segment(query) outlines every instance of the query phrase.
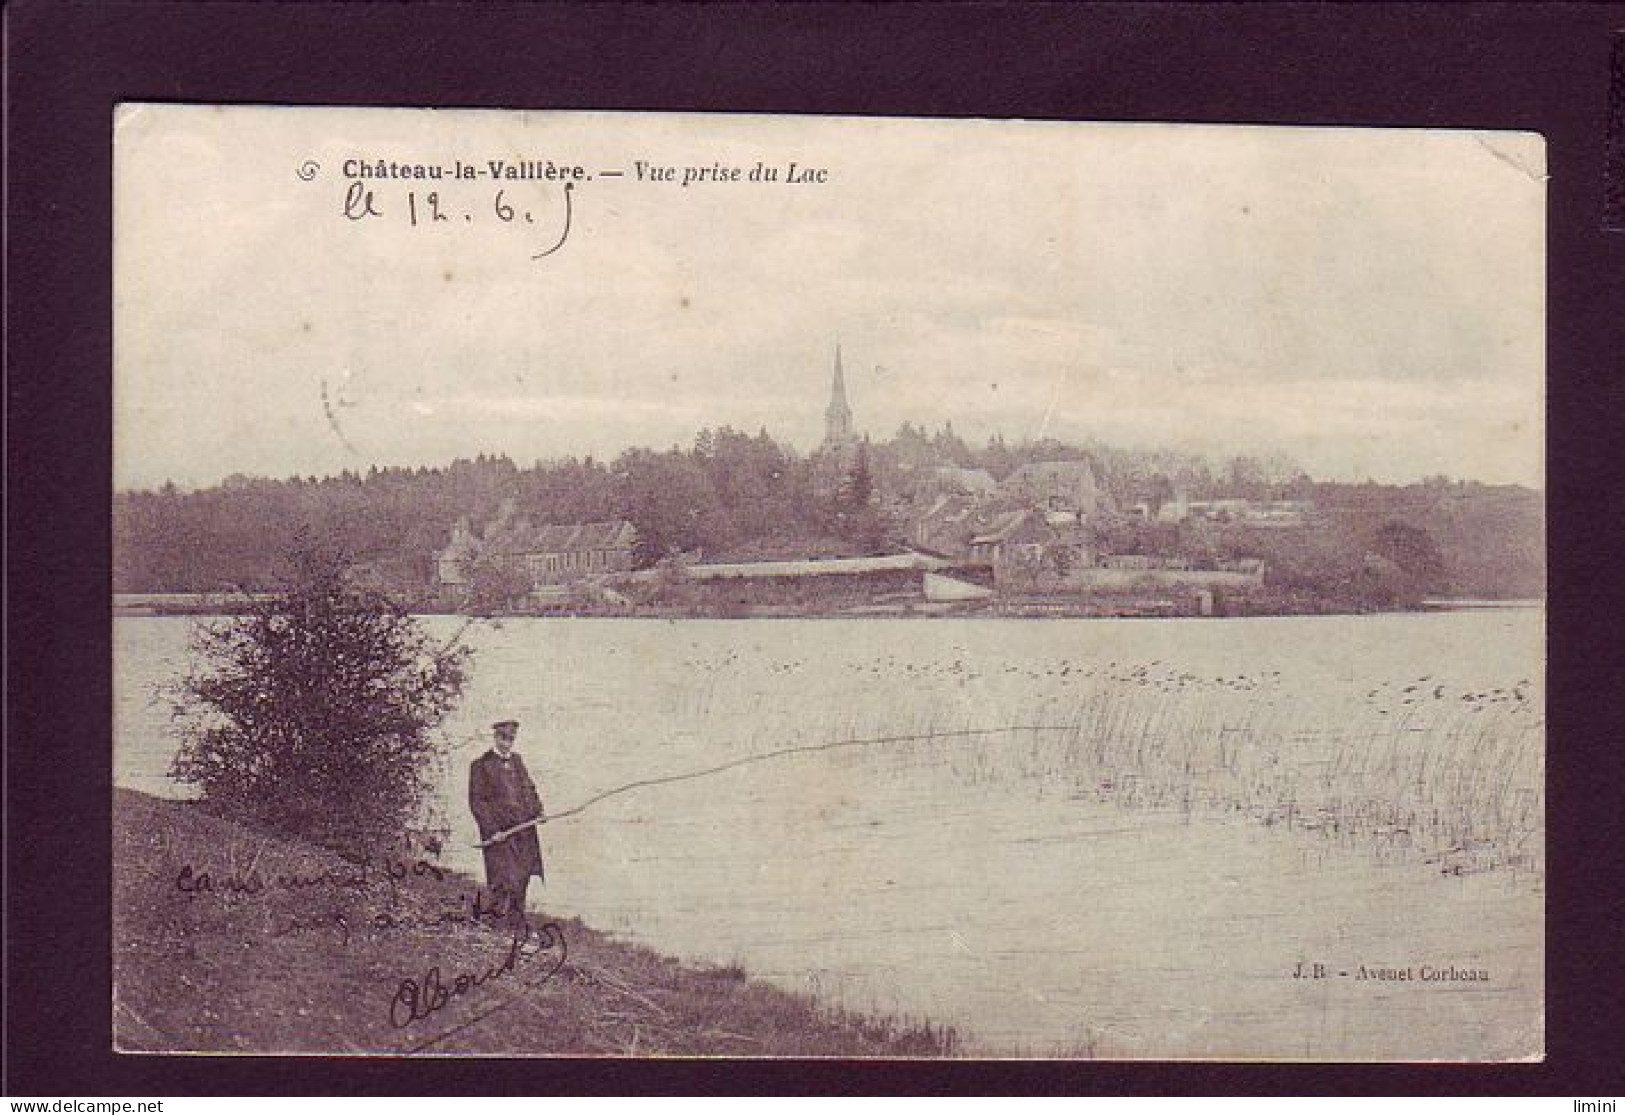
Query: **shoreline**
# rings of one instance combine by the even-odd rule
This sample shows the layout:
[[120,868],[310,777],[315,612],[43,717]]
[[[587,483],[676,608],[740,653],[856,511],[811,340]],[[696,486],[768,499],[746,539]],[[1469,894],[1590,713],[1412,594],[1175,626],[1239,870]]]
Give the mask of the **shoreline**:
[[[414,618],[513,619],[746,620],[806,620],[847,619],[919,621],[949,619],[1094,620],[1098,619],[1187,620],[1334,618],[1495,611],[1538,610],[1546,606],[1545,599],[1511,599],[1503,601],[1473,600],[1459,601],[1427,600],[1417,607],[1367,611],[1345,610],[1313,611],[1240,611],[1216,616],[1141,610],[1108,611],[1080,608],[1068,610],[1043,607],[915,608],[888,610],[865,608],[850,610],[781,610],[765,608],[728,613],[712,610],[677,609],[505,611],[476,615],[447,610],[410,611]],[[111,611],[113,618],[226,618],[244,613],[216,608],[160,607],[115,603]]]
[[853,1016],[751,978],[742,968],[686,964],[568,919],[535,910],[546,898],[532,894],[531,929],[521,937],[502,928],[473,879],[411,849],[384,849],[353,857],[220,818],[198,804],[114,789],[114,1042],[120,1052],[471,1056],[662,1056],[907,1058],[957,1056],[958,1035],[924,1021]]

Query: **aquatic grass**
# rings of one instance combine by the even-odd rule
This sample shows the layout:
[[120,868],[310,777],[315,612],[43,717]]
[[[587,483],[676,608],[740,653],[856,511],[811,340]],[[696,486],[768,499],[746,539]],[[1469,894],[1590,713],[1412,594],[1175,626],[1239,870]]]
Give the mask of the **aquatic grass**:
[[1538,691],[1530,679],[1500,686],[1445,684],[1433,676],[1304,686],[1272,668],[1201,674],[1165,661],[992,660],[957,645],[933,644],[922,654],[848,652],[834,661],[754,654],[747,643],[691,653],[683,681],[668,690],[668,730],[689,741],[661,761],[679,771],[690,745],[697,769],[714,761],[718,744],[734,759],[834,741],[874,741],[874,745],[830,750],[818,760],[841,772],[898,775],[938,766],[967,788],[990,788],[1016,781],[1034,797],[1087,797],[1142,809],[1245,815],[1257,823],[1358,847],[1382,859],[1424,859],[1450,874],[1501,868],[1541,873],[1544,853],[1544,728]]
[[847,738],[916,736],[922,738],[889,746],[885,758],[854,749],[836,760],[847,765],[883,763],[897,772],[937,764],[969,788],[1019,781],[1041,797],[1058,791],[1137,808],[1245,814],[1256,822],[1359,847],[1382,858],[1422,859],[1451,874],[1506,868],[1539,874],[1543,871],[1544,791],[1543,719],[1531,698],[1495,700],[1488,692],[1435,688],[1424,701],[1312,702],[1260,677],[1162,679],[1140,667],[1100,672],[1068,700],[1050,700],[1029,717],[1035,728],[967,737],[954,735],[978,727],[970,716],[947,720],[939,707],[910,709],[904,701],[891,717],[843,718]]
[[1338,726],[1312,723],[1317,710],[1295,708],[1290,702],[1233,710],[1224,697],[1158,694],[1153,701],[1119,688],[1095,692],[1087,702],[1085,723],[1074,739],[1039,739],[1020,760],[1026,776],[1075,776],[1080,752],[1097,797],[1122,797],[1145,805],[1228,809],[1245,812],[1264,822],[1317,832],[1326,837],[1374,845],[1384,852],[1417,849],[1451,872],[1507,865],[1537,870],[1544,819],[1542,738],[1538,719],[1473,703],[1412,711],[1404,717],[1354,716]]

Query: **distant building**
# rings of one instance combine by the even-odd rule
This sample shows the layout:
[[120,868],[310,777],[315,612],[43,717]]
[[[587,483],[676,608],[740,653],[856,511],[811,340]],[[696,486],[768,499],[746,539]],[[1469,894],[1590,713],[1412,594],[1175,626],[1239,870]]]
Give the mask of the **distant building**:
[[[829,401],[825,409],[825,436],[818,449],[813,455],[813,489],[820,497],[831,498],[840,493],[849,482],[861,458],[865,458],[864,440],[855,431],[852,411],[846,396],[841,350],[837,344]],[[866,463],[873,483],[875,461],[867,458]]]
[[1130,554],[1112,554],[1102,556],[1099,561],[1100,568],[1117,570],[1185,570],[1191,568],[1191,559],[1184,557],[1172,557],[1156,555]]
[[1025,506],[1047,511],[1071,511],[1083,517],[1091,517],[1109,509],[1109,498],[1100,485],[1092,464],[1085,460],[1035,462],[1021,466],[1002,483],[1000,493],[1005,500]]
[[947,557],[960,558],[968,556],[972,537],[984,530],[986,525],[983,517],[977,513],[977,503],[968,496],[956,495],[940,495],[910,524],[909,537],[911,544],[922,551]]
[[1004,511],[994,516],[984,529],[969,540],[969,557],[975,561],[991,563],[996,569],[1001,559],[1015,554],[1019,550],[1025,556],[1036,558],[1041,554],[1044,544],[1051,538],[1053,533],[1041,517],[1028,510]]
[[1044,568],[1059,577],[1064,578],[1092,568],[1098,563],[1099,555],[1091,530],[1081,525],[1063,525],[1050,523],[1052,534],[1044,549]]
[[437,583],[443,588],[459,588],[469,586],[471,566],[479,553],[479,540],[472,530],[466,516],[455,524],[447,547],[435,554],[435,569]]
[[1058,516],[1027,510],[1000,513],[987,531],[972,538],[970,544],[971,559],[991,564],[996,586],[1002,591],[1023,591],[1037,587],[1042,583],[1055,584],[1083,573],[1095,566],[1096,554],[1090,528]]
[[966,495],[940,495],[909,527],[909,543],[922,552],[969,563],[994,566],[1015,547],[1022,546],[1027,557],[1049,559],[1068,568],[1093,564],[1092,528],[1080,523],[1076,513],[1018,508],[992,508]]
[[619,520],[568,525],[521,526],[499,539],[497,553],[503,562],[526,572],[535,586],[558,584],[632,570],[636,532],[630,522]]
[[1237,523],[1249,526],[1289,528],[1307,526],[1314,511],[1314,502],[1305,500],[1254,501],[1238,498],[1193,501],[1177,498],[1165,503],[1156,518],[1164,522],[1181,522],[1193,518],[1223,523]]
[[1182,523],[1191,516],[1190,503],[1183,494],[1178,494],[1162,503],[1155,516],[1156,521],[1163,523]]
[[1191,501],[1188,505],[1188,516],[1224,523],[1239,521],[1251,505],[1249,500],[1238,498],[1226,498],[1202,501]]
[[1305,500],[1278,500],[1255,504],[1243,513],[1243,522],[1250,526],[1291,528],[1307,526],[1315,508],[1313,502]]
[[836,345],[834,367],[830,401],[825,410],[826,431],[822,447],[825,451],[842,452],[851,448],[857,440],[853,430],[853,415],[846,398],[840,347]]
[[474,533],[465,519],[454,527],[448,546],[436,555],[435,564],[440,586],[450,589],[470,587],[474,563],[482,559],[490,560],[503,570],[522,575],[535,590],[632,571],[636,532],[631,523],[621,520],[575,524],[534,525],[524,518],[513,518],[511,506],[505,505],[502,511],[480,537]]

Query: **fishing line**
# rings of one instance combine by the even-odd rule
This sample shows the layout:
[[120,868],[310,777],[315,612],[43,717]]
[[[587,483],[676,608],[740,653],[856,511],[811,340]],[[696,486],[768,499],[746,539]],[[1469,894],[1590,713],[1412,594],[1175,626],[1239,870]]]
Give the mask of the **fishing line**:
[[1062,725],[1016,725],[982,728],[972,728],[880,737],[838,740],[815,744],[793,746],[747,756],[702,769],[664,776],[636,780],[604,791],[571,808],[510,827],[472,845],[477,848],[486,848],[534,826],[574,816],[607,799],[639,789],[704,778],[755,763],[793,755],[832,751],[837,749],[939,739],[974,737],[1026,731],[1077,731],[1078,724]]
[[[816,744],[798,745],[746,756],[706,768],[670,775],[637,780],[603,791],[573,807],[526,824],[513,831],[578,815],[602,801],[638,789],[704,778],[751,764],[794,755],[833,751],[838,749],[940,739],[968,738],[1016,732],[1077,731],[1078,724],[1063,725],[1016,725],[981,728],[971,728],[866,738],[834,740]],[[421,1052],[505,1009],[549,980],[564,965],[564,960],[534,984],[521,983],[519,988],[472,1018],[449,1030],[425,1039],[408,1049],[409,1053]],[[491,842],[503,838],[504,834],[498,834]],[[563,933],[557,933],[559,941],[563,943]]]
[[1017,725],[982,728],[972,728],[901,735],[838,740],[814,744],[792,746],[747,756],[702,769],[665,776],[641,779],[606,790],[573,807],[547,816],[544,821],[554,821],[577,815],[605,800],[638,789],[703,778],[755,763],[793,755],[823,752],[846,748],[952,738],[965,738],[1015,732],[1076,731],[1077,724],[1062,725]]

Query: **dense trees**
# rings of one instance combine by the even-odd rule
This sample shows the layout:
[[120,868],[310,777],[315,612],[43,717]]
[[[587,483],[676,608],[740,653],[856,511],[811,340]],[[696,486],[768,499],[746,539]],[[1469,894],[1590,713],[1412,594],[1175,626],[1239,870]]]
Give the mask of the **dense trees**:
[[275,580],[277,543],[298,529],[332,541],[353,555],[362,573],[398,590],[427,589],[433,580],[432,555],[446,544],[454,523],[465,518],[478,529],[507,505],[537,523],[564,523],[626,518],[639,530],[638,561],[651,566],[669,553],[836,552],[874,545],[875,519],[846,513],[872,502],[820,486],[817,460],[792,455],[763,431],[754,436],[724,427],[700,431],[691,450],[630,449],[608,464],[589,458],[544,462],[522,469],[503,456],[459,460],[442,469],[384,468],[326,478],[272,480],[235,477],[218,487],[190,493],[173,488],[117,494],[114,507],[114,586],[124,592],[207,591],[268,588]]
[[1444,559],[1436,541],[1430,533],[1422,528],[1398,521],[1389,521],[1378,529],[1372,539],[1372,548],[1377,555],[1390,561],[1411,581],[1418,592],[1437,591],[1446,585],[1446,568]]

